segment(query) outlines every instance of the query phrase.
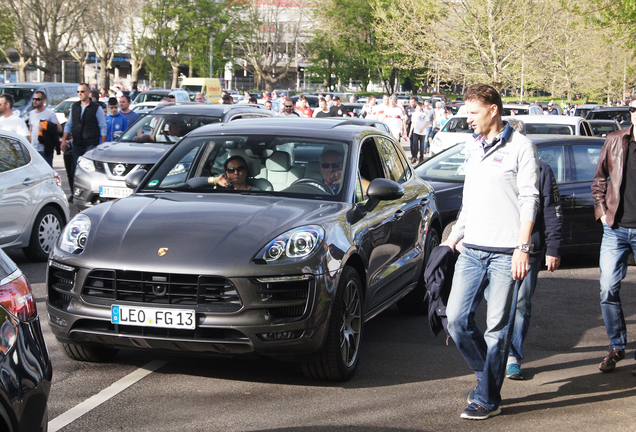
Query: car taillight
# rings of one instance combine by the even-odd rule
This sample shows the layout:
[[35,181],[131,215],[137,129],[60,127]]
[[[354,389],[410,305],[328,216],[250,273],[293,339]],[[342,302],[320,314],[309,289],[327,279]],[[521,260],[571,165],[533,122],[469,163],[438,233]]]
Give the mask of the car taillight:
[[62,185],[61,177],[59,175],[55,170],[54,173],[54,177],[56,181],[57,186],[61,187]]
[[30,321],[37,317],[37,311],[31,288],[23,274],[17,278],[9,282],[4,285],[0,286],[0,304],[9,312],[22,321]]

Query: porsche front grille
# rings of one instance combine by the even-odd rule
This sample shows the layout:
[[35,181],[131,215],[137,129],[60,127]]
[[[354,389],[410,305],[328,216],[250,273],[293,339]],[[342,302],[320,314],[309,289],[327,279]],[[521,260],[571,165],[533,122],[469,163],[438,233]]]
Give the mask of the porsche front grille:
[[233,312],[238,310],[243,306],[238,292],[232,282],[227,278],[212,276],[116,270],[92,270],[86,278],[82,291],[82,297],[87,303],[102,304],[110,304],[115,301],[121,301],[141,303],[152,305],[161,305],[196,306],[208,307],[210,312]]

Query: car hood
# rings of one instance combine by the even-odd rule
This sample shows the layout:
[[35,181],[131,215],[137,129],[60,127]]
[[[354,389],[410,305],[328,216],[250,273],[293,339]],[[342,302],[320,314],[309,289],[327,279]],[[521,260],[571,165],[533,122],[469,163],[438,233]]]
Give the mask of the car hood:
[[155,144],[124,142],[108,142],[100,145],[86,154],[89,159],[102,162],[146,164],[155,163],[160,159],[162,155],[172,147],[172,144]]
[[[311,224],[320,224],[328,230],[327,225],[338,219],[338,214],[346,212],[351,206],[344,203],[338,203],[252,195],[168,193],[159,195],[137,195],[97,206],[85,212],[91,219],[92,225],[86,249],[82,255],[91,260],[93,266],[103,266],[113,268],[113,262],[120,266],[137,270],[165,268],[178,268],[178,272],[227,274],[231,269],[251,264],[251,260],[257,252],[277,236],[293,228]],[[159,253],[161,248],[168,250],[162,257]]]

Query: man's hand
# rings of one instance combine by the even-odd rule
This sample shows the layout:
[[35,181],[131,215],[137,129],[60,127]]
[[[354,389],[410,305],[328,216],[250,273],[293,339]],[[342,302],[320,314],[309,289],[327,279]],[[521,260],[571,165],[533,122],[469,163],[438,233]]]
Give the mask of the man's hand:
[[511,266],[511,270],[512,276],[514,280],[523,280],[528,273],[529,269],[529,254],[522,251],[516,248],[512,257]]
[[340,183],[342,174],[342,170],[337,170],[333,172],[326,178],[325,179],[325,183],[328,185],[336,184]]
[[440,246],[447,246],[451,248],[454,252],[457,245],[456,243],[452,241],[447,239],[447,240],[441,243]]
[[552,272],[556,270],[560,265],[560,258],[547,255],[546,256],[546,264],[548,271]]
[[68,141],[66,139],[62,138],[61,145],[61,150],[64,151],[68,146]]

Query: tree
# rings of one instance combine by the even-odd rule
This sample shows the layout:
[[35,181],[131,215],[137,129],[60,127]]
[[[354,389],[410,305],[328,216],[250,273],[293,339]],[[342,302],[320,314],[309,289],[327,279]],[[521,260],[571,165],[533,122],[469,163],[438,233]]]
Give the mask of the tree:
[[257,0],[245,0],[246,7],[239,27],[234,29],[238,31],[237,45],[255,76],[259,87],[264,82],[266,91],[271,92],[277,82],[288,77],[291,64],[298,60],[296,55],[298,51],[302,52],[306,36],[311,32],[311,28],[305,28],[307,17],[311,10],[309,0],[297,0],[282,2],[268,2]]
[[[22,82],[26,81],[26,67],[30,64],[34,53],[31,47],[31,29],[24,24],[27,18],[28,12],[22,3],[12,4],[12,13],[2,23],[0,29],[0,50],[9,64],[18,70],[18,81]],[[10,49],[14,51],[18,54],[18,62],[11,61],[9,54]]]

